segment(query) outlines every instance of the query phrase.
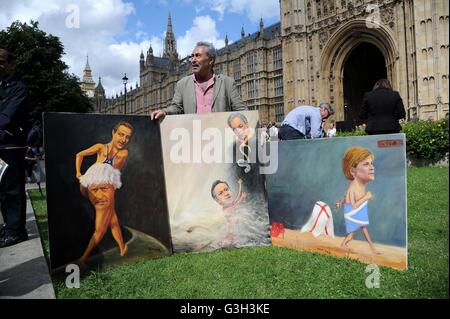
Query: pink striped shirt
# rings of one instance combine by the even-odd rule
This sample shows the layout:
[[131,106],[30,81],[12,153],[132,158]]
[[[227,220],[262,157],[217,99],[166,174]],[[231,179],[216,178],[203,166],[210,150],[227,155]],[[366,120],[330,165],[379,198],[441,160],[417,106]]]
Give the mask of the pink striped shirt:
[[197,82],[194,75],[192,75],[194,83],[196,99],[197,113],[207,113],[212,111],[213,96],[214,94],[215,74],[205,83],[201,83],[201,84]]

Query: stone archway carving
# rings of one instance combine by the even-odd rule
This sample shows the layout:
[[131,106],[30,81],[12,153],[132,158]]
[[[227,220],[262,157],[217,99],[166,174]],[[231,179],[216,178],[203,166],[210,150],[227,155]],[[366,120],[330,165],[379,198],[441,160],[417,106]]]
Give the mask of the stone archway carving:
[[335,116],[336,120],[340,121],[344,119],[344,115],[343,106],[344,102],[343,91],[343,73],[345,63],[351,52],[360,44],[365,42],[375,45],[382,53],[386,62],[387,75],[394,88],[398,86],[398,67],[399,51],[392,32],[388,27],[378,23],[368,22],[364,19],[355,19],[344,24],[337,29],[328,40],[324,47],[320,60],[321,90],[320,101],[329,101],[335,106],[336,112]]

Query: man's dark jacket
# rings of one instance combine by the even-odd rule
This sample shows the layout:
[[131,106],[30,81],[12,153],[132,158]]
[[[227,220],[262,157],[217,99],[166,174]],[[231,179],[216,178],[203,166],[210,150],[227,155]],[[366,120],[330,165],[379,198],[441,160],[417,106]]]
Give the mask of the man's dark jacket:
[[11,147],[26,146],[27,135],[30,128],[29,115],[31,110],[31,106],[29,101],[27,89],[25,85],[13,75],[2,81],[0,85],[0,149]]

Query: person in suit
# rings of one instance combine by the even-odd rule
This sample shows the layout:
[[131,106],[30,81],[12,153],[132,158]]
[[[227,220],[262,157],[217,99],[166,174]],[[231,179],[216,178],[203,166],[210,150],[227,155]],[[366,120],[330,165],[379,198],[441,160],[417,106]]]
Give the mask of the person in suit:
[[381,79],[376,82],[372,91],[370,92],[366,92],[364,95],[360,112],[360,118],[366,121],[366,131],[369,135],[399,133],[401,129],[399,122],[399,120],[404,118],[406,116],[402,99],[398,92],[392,90],[392,87],[387,79]]
[[26,86],[14,75],[14,61],[13,56],[8,50],[0,48],[0,158],[9,165],[0,183],[0,207],[2,214],[4,223],[0,229],[0,248],[14,245],[28,239],[28,235],[26,229],[26,204],[25,181],[25,152],[27,148],[27,135],[30,127],[29,118],[31,107]]
[[223,74],[215,74],[213,70],[216,56],[216,51],[213,45],[207,42],[198,42],[191,55],[190,60],[192,67],[193,74],[185,77],[178,81],[175,88],[174,96],[170,105],[160,110],[153,111],[150,115],[152,120],[163,118],[167,115],[174,114],[187,114],[217,112],[238,111],[247,110],[240,96],[233,79]]

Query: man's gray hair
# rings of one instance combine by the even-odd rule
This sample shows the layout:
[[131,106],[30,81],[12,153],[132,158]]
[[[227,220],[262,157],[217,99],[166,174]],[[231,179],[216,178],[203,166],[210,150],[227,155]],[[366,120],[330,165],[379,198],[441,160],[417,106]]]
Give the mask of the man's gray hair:
[[331,104],[327,103],[322,103],[319,106],[319,108],[323,109],[322,108],[327,110],[328,111],[328,115],[330,116],[334,114],[334,110]]
[[230,114],[227,121],[230,128],[231,126],[231,121],[235,118],[240,118],[243,123],[248,124],[248,120],[245,115],[244,115],[241,113],[233,113],[231,114]]
[[201,41],[199,42],[197,42],[196,47],[199,46],[203,46],[207,48],[207,52],[206,53],[210,59],[216,60],[217,53],[215,48],[213,44],[209,42]]

